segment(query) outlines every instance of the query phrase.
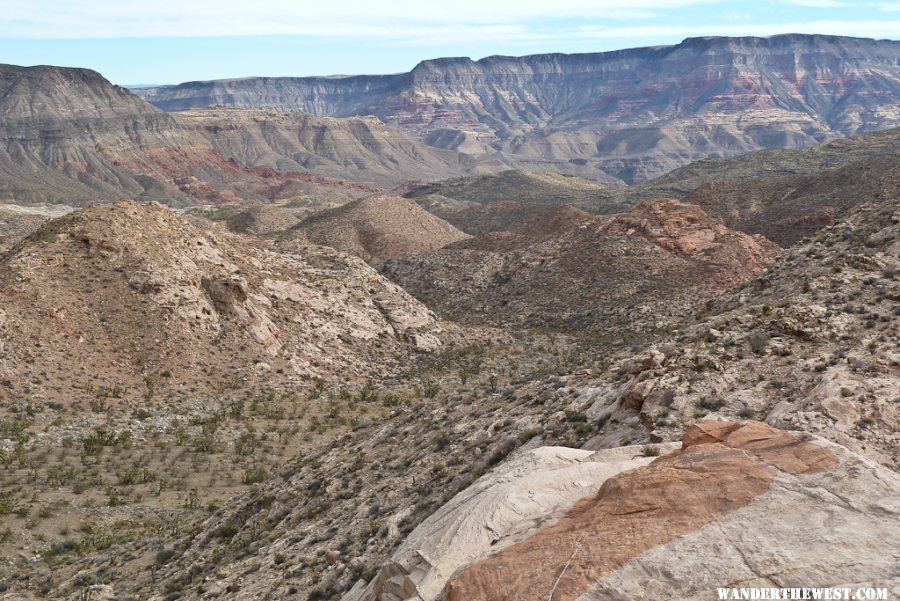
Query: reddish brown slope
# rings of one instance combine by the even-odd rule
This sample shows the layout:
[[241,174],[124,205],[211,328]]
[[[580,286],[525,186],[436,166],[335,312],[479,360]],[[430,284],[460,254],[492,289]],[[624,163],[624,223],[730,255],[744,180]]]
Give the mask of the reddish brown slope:
[[689,314],[700,302],[753,276],[773,261],[781,249],[767,240],[732,231],[696,207],[676,201],[667,200],[639,205],[632,213],[609,221],[589,220],[569,230],[521,246],[500,244],[489,235],[426,254],[389,260],[381,271],[441,314],[468,323],[483,323],[600,333],[614,337],[669,326],[673,319]]

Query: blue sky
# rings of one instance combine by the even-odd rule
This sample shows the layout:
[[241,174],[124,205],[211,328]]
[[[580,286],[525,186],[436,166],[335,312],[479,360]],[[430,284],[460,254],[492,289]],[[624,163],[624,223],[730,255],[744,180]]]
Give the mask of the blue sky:
[[755,0],[440,0],[317,0],[0,0],[0,62],[25,65],[46,64],[95,68],[116,84],[171,83],[194,80],[261,75],[317,75],[408,71],[420,60],[443,56],[519,55],[548,52],[594,52],[631,47],[676,43],[686,37],[714,35],[769,35],[794,32],[900,39],[900,0]]

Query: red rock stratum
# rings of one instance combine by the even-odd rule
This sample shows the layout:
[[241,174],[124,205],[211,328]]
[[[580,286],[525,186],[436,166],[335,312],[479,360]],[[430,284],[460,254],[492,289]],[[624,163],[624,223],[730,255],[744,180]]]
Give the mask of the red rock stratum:
[[448,601],[539,600],[570,601],[578,598],[594,583],[645,551],[665,544],[684,534],[697,530],[746,505],[769,489],[780,471],[799,474],[833,468],[838,462],[832,450],[796,435],[782,432],[757,422],[736,423],[708,421],[691,427],[683,438],[683,448],[642,468],[625,472],[606,481],[596,495],[580,500],[562,520],[529,538],[469,567],[452,579],[447,588]]

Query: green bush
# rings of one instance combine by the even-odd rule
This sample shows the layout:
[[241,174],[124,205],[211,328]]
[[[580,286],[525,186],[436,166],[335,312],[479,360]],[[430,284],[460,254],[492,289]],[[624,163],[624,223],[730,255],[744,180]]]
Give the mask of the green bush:
[[265,469],[256,467],[250,467],[245,470],[244,479],[244,483],[250,485],[262,482],[267,478],[267,473]]

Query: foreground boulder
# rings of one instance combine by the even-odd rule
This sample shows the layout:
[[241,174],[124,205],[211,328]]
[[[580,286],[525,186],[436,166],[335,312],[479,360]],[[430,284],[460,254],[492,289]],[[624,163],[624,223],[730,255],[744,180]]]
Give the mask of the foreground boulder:
[[550,521],[563,515],[580,499],[595,492],[603,481],[617,474],[649,463],[651,458],[642,456],[638,447],[625,447],[595,452],[563,447],[540,447],[517,455],[458,495],[414,530],[394,555],[393,559],[364,591],[360,585],[344,599],[372,599],[387,600],[436,598],[448,580],[457,569],[496,552],[537,532]]
[[[560,518],[560,497],[549,493],[558,486],[559,465],[533,462],[520,490],[531,502],[547,501],[543,517],[532,507],[503,527],[487,545],[460,544],[474,538],[459,534],[483,513],[493,515],[497,500],[492,491],[502,490],[518,466],[514,462],[480,480],[419,527],[366,589],[359,585],[344,600],[490,600],[715,599],[717,587],[877,586],[900,591],[897,569],[900,543],[900,480],[895,473],[822,438],[781,431],[757,422],[705,421],[690,428],[682,439],[682,448],[636,469],[623,454],[636,449],[619,449],[583,456],[581,461],[601,463],[582,472],[584,490],[599,486],[598,492],[582,498]],[[444,584],[448,567],[459,566]],[[541,448],[542,454],[562,452]]]

